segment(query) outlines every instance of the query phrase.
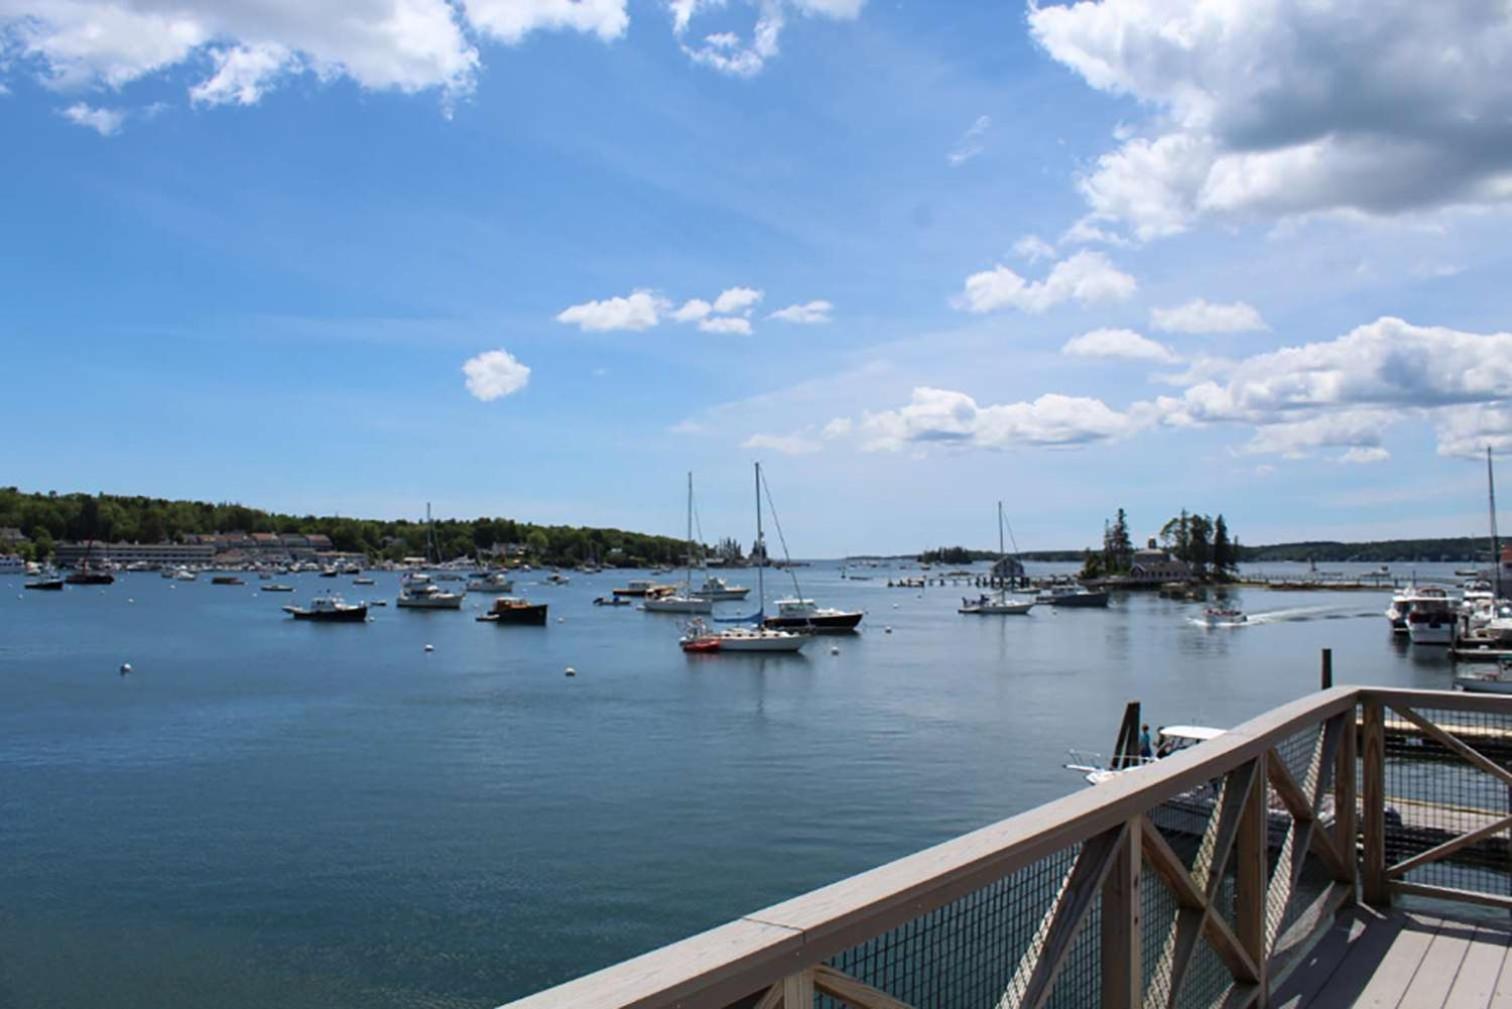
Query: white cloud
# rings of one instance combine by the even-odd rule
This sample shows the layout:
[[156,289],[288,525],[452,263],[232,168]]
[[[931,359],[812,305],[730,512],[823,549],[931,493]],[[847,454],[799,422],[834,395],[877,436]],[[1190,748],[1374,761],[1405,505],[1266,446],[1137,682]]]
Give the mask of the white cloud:
[[985,136],[991,125],[991,118],[986,115],[980,115],[956,143],[955,147],[947,154],[947,160],[951,167],[957,167],[977,156],[984,150]]
[[687,301],[679,308],[670,315],[673,320],[679,322],[686,322],[699,320],[709,315],[712,310],[710,303],[701,299],[694,298]]
[[1118,412],[1099,399],[1046,394],[1030,402],[982,406],[966,393],[927,387],[916,387],[908,404],[895,410],[864,414],[861,425],[868,450],[894,450],[938,444],[998,449],[1019,445],[1042,446],[1069,446],[1120,437],[1137,431],[1146,421]]
[[1179,361],[1178,355],[1167,346],[1151,340],[1132,330],[1103,328],[1091,331],[1071,339],[1062,348],[1061,354],[1086,358],[1106,358],[1153,361],[1163,363],[1173,363]]
[[584,331],[612,331],[621,330],[640,331],[656,326],[661,314],[670,308],[669,302],[647,290],[637,290],[628,296],[618,297],[571,306],[558,314],[555,320],[567,324],[576,324]]
[[1225,333],[1267,330],[1268,326],[1255,308],[1243,302],[1228,304],[1215,304],[1199,298],[1171,308],[1154,308],[1151,313],[1151,324],[1155,329],[1168,332],[1195,333]]
[[821,431],[822,438],[830,439],[842,438],[850,434],[854,427],[852,419],[846,417],[839,417],[831,420],[825,424]]
[[466,377],[466,387],[469,393],[479,400],[490,401],[507,396],[522,389],[527,385],[531,369],[502,348],[479,354],[465,362],[462,369]]
[[61,114],[70,121],[78,125],[93,129],[102,136],[112,136],[119,132],[126,117],[125,111],[94,107],[81,101],[62,110]]
[[763,291],[746,287],[735,287],[723,291],[715,300],[713,304],[713,311],[722,314],[748,313],[763,297]]
[[751,0],[757,14],[748,43],[735,33],[726,31],[706,35],[699,39],[690,39],[692,21],[699,11],[724,6],[724,0],[665,0],[672,17],[673,32],[684,54],[696,63],[732,76],[751,77],[761,72],[768,61],[778,55],[780,36],[786,24],[786,15],[789,8],[800,15],[824,17],[835,20],[852,20],[859,16],[864,0]]
[[983,313],[1002,308],[1014,308],[1039,314],[1069,299],[1084,304],[1128,299],[1138,287],[1133,277],[1118,270],[1101,251],[1081,251],[1055,264],[1044,280],[1029,282],[1009,268],[999,265],[991,270],[971,275],[966,279],[963,293],[955,299],[955,306],[976,313]]
[[208,101],[249,88],[261,94],[278,70],[254,75],[245,58],[235,58],[229,76],[220,53],[260,53],[263,64],[274,51],[290,54],[279,66],[287,72],[309,69],[323,79],[345,76],[366,88],[412,92],[435,88],[454,95],[469,91],[478,63],[478,51],[468,39],[456,9],[446,0],[343,0],[339,3],[290,0],[231,3],[220,0],[179,0],[171,4],[147,0],[7,0],[0,4],[0,35],[10,35],[19,64],[35,70],[49,84],[58,88],[117,87],[176,66],[194,67],[206,55],[216,68],[209,78],[192,85]]
[[1131,97],[1154,110],[1153,118],[1100,158],[1080,186],[1096,218],[1128,225],[1143,239],[1179,232],[1201,217],[1262,219],[1337,212],[1383,215],[1457,205],[1486,205],[1512,201],[1512,147],[1504,139],[1512,107],[1512,16],[1504,3],[1481,0],[1343,0],[1244,2],[1230,0],[1105,0],[1029,7],[1030,31],[1047,52],[1100,90]]
[[1224,378],[1199,381],[1178,397],[1161,397],[1154,406],[1165,423],[1180,426],[1217,423],[1255,424],[1257,432],[1245,451],[1299,454],[1316,447],[1377,447],[1385,430],[1406,418],[1423,417],[1433,422],[1441,455],[1473,455],[1489,445],[1498,450],[1512,449],[1512,333],[1469,333],[1441,327],[1423,327],[1385,316],[1336,339],[1290,347],[1228,363]]
[[1032,263],[1045,259],[1053,259],[1056,254],[1055,248],[1037,235],[1029,234],[1018,240],[1013,247],[1014,254]]
[[1390,459],[1390,451],[1380,447],[1354,447],[1349,449],[1337,459],[1341,462],[1355,464],[1366,464],[1384,461]]
[[1135,244],[1123,236],[1097,225],[1090,216],[1084,216],[1070,226],[1061,236],[1059,240],[1062,245],[1078,245],[1101,244],[1119,247],[1129,247]]
[[743,317],[731,317],[721,316],[701,319],[698,323],[699,330],[707,333],[749,335],[753,332],[750,321]]
[[603,41],[611,41],[625,35],[629,22],[626,0],[462,0],[462,7],[468,21],[478,30],[508,44],[518,43],[529,33],[539,30],[570,30],[597,35]]
[[820,450],[821,446],[811,438],[799,434],[785,435],[755,434],[742,443],[742,448],[771,450],[787,455],[811,454]]
[[815,300],[806,303],[796,304],[775,311],[769,314],[768,318],[796,324],[822,324],[831,322],[830,314],[834,306],[827,300]]
[[216,71],[212,76],[190,89],[190,100],[196,104],[216,105],[229,103],[252,105],[259,100],[267,86],[284,70],[296,64],[293,54],[282,46],[267,44],[212,50],[209,55],[216,65]]

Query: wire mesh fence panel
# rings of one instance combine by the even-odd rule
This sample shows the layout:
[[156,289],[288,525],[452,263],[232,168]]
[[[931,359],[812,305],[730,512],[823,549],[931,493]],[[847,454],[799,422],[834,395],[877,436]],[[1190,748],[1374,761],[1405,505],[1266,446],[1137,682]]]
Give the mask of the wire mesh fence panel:
[[[1405,881],[1504,897],[1512,896],[1512,836],[1507,829],[1488,830],[1512,813],[1512,790],[1508,781],[1405,718],[1388,712],[1386,759],[1384,770],[1386,805],[1386,864],[1399,864],[1469,834],[1481,835],[1445,855],[1412,868],[1400,877]],[[1415,713],[1474,751],[1490,764],[1506,770],[1512,762],[1512,716],[1486,711],[1469,712],[1417,709]]]
[[[1024,986],[1023,965],[1043,938],[1081,847],[1066,848],[1006,877],[843,952],[829,961],[831,966],[918,1009],[953,1009],[957,1007],[996,1007],[1007,993]],[[1057,995],[1063,987],[1086,1000],[1063,1005],[1096,1005],[1098,984],[1095,946],[1090,967],[1077,961],[1086,959],[1086,952],[1074,947],[1063,967]],[[1094,905],[1078,937],[1078,946],[1097,931],[1097,909]],[[815,1003],[825,1009],[844,1005],[821,994]]]

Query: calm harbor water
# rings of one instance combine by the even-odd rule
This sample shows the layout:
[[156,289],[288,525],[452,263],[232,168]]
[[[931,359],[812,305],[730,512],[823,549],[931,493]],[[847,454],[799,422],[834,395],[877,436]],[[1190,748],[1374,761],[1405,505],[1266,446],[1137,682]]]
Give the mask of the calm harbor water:
[[546,587],[527,574],[516,590],[552,605],[547,628],[499,627],[474,622],[475,595],[462,613],[377,609],[369,625],[313,625],[284,618],[278,607],[334,585],[350,598],[394,598],[397,579],[383,573],[369,589],[302,574],[292,595],[130,574],[109,587],[22,594],[19,577],[0,580],[0,1006],[223,1007],[489,1007],[1009,815],[1081,786],[1062,766],[1068,747],[1107,750],[1127,698],[1141,698],[1149,721],[1230,725],[1317,687],[1319,648],[1333,647],[1337,681],[1448,688],[1452,675],[1443,655],[1394,645],[1382,616],[1388,593],[1239,591],[1230,596],[1253,618],[1250,626],[1208,629],[1194,622],[1202,606],[1130,594],[1103,611],[1037,610],[1026,618],[969,618],[953,612],[966,589],[889,590],[884,567],[869,581],[843,581],[834,565],[800,571],[804,594],[868,611],[863,634],[822,640],[800,656],[683,656],[676,647],[680,618],[590,605],[631,574],[573,575],[570,586]]

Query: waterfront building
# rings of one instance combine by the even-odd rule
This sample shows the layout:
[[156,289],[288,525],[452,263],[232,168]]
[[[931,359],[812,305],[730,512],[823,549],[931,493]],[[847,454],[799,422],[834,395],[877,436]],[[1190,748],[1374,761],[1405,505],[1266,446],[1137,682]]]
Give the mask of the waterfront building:
[[120,564],[143,563],[163,565],[205,565],[211,562],[215,554],[214,545],[197,543],[162,543],[150,544],[128,543],[107,543],[96,541],[58,543],[56,547],[56,561],[61,566],[77,566],[87,556],[94,560]]
[[1172,582],[1185,582],[1191,579],[1192,574],[1190,566],[1184,561],[1173,557],[1166,551],[1154,548],[1136,550],[1129,574],[1123,581],[1129,584],[1151,585],[1155,586]]
[[0,527],[0,547],[13,547],[29,541],[27,536],[24,535],[20,529],[13,527]]

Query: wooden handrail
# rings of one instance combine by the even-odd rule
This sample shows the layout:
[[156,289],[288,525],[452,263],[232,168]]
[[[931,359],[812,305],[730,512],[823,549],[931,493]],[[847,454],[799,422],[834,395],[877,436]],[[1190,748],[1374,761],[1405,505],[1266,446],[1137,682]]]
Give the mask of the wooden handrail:
[[510,1004],[511,1009],[649,1009],[662,1006],[723,1006],[769,985],[775,979],[823,961],[851,947],[1062,850],[1116,828],[1168,800],[1260,756],[1289,735],[1355,707],[1359,688],[1335,687],[1273,709],[1201,745],[1119,775],[1113,779],[874,869],[753,913],[731,923],[612,966]]

